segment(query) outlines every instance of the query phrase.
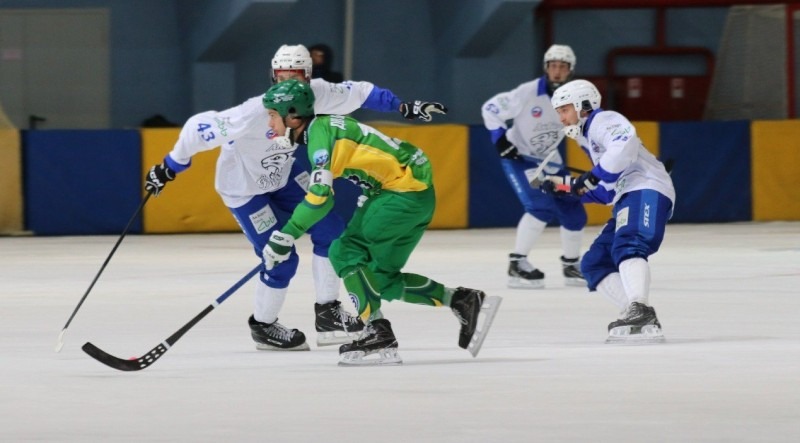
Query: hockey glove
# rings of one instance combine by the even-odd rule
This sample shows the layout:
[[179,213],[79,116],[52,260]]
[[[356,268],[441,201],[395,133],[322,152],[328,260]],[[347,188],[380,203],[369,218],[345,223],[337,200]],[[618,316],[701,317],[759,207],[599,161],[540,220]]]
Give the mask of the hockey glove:
[[150,169],[145,178],[145,190],[151,193],[155,196],[158,196],[162,189],[166,186],[167,182],[174,180],[176,175],[174,171],[163,163],[155,165]]
[[262,255],[265,261],[266,270],[271,270],[275,265],[287,260],[291,253],[294,242],[294,238],[291,236],[276,230],[271,235],[266,246],[262,249]]
[[400,106],[400,112],[406,120],[407,119],[412,120],[416,118],[429,123],[432,119],[431,113],[434,112],[444,114],[448,111],[447,107],[440,103],[436,102],[417,101],[411,102],[403,102]]
[[571,188],[576,179],[571,176],[547,175],[541,185],[541,190],[548,195],[561,196],[569,195],[571,191]]
[[506,137],[504,133],[496,142],[495,145],[501,158],[514,160],[518,160],[521,158],[518,150]]
[[571,187],[571,192],[575,195],[580,196],[597,188],[597,186],[600,181],[600,179],[594,175],[591,171],[590,171],[583,174],[574,181]]

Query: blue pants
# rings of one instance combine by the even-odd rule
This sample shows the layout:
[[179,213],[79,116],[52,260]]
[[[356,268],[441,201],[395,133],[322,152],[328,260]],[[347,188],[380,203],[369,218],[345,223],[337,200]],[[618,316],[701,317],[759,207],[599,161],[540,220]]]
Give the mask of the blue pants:
[[[303,199],[307,192],[294,180],[298,175],[307,174],[295,161],[288,184],[279,190],[255,196],[243,206],[235,208],[229,208],[244,233],[253,246],[256,254],[263,262],[262,251],[267,243],[272,232],[284,226],[295,208]],[[330,245],[344,230],[344,221],[333,212],[329,212],[325,217],[308,230],[315,255],[327,257]],[[276,265],[269,271],[263,265],[260,276],[262,281],[268,286],[274,288],[286,288],[296,272],[299,259],[294,246],[289,259]]]
[[637,257],[646,259],[658,250],[663,239],[666,224],[672,213],[672,202],[665,196],[653,190],[638,190],[624,194],[613,208],[612,218],[607,222],[602,231],[584,255],[581,262],[581,271],[586,279],[590,291],[595,291],[598,284],[608,275],[618,271],[619,264],[626,259]]
[[[579,198],[571,195],[557,196],[550,195],[531,187],[524,172],[525,170],[536,168],[538,163],[527,160],[517,160],[501,159],[501,164],[508,180],[518,197],[526,212],[541,221],[547,223],[555,219],[566,229],[572,231],[581,231],[587,223],[587,217],[585,209]],[[562,169],[557,174],[568,175],[567,171]]]

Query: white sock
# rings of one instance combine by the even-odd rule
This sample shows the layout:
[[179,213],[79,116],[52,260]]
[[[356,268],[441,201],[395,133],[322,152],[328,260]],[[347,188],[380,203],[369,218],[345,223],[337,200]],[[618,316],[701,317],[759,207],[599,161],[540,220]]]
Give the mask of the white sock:
[[607,298],[622,312],[626,310],[629,304],[629,301],[619,273],[612,273],[605,277],[597,286],[597,291]]
[[517,226],[516,239],[514,253],[526,256],[529,254],[534,245],[546,226],[546,223],[537,219],[526,212],[521,218]]
[[576,231],[571,231],[561,226],[560,231],[561,240],[563,251],[563,256],[568,259],[579,258],[583,232],[582,230]]
[[328,258],[314,254],[312,258],[312,271],[316,292],[316,302],[320,304],[325,304],[334,301],[338,299],[341,282],[339,278],[336,274]]
[[630,303],[636,302],[648,304],[649,297],[650,275],[650,270],[648,261],[642,258],[635,258],[627,259],[620,263],[619,267],[621,279]]
[[271,323],[275,322],[285,300],[288,288],[271,288],[259,280],[256,291],[254,307],[254,316],[255,320],[265,323]]

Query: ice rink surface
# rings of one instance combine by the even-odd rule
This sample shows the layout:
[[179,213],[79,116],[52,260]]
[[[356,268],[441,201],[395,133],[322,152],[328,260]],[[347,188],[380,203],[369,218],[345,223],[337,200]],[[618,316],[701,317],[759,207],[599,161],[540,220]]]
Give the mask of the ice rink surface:
[[[604,345],[607,324],[618,315],[611,303],[586,289],[565,287],[560,273],[558,228],[548,228],[530,260],[548,275],[544,290],[507,290],[505,271],[515,232],[509,229],[428,232],[406,268],[450,285],[475,287],[505,299],[478,358],[457,347],[458,322],[449,310],[391,302],[383,306],[399,340],[402,367],[338,368],[336,347],[315,347],[310,245],[306,237],[298,243],[302,262],[279,321],[307,333],[311,352],[268,352],[255,350],[246,321],[252,310],[254,282],[248,283],[193,328],[150,368],[130,373],[116,371],[93,360],[79,349],[88,340],[113,355],[125,358],[142,355],[167,338],[248,272],[258,261],[242,234],[127,236],[67,330],[63,351],[53,352],[59,333],[118,237],[0,237],[0,441],[89,442],[557,442],[798,442],[800,433],[800,223],[775,222],[710,225],[669,225],[661,251],[652,257],[651,302],[657,311],[667,339],[663,344],[634,346]],[[600,228],[588,227],[584,249]],[[342,288],[342,301],[352,310]]]

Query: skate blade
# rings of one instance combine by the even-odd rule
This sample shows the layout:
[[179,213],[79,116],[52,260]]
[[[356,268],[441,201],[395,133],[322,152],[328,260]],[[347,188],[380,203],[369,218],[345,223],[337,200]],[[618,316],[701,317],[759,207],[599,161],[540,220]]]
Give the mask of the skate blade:
[[605,343],[610,344],[640,344],[661,343],[665,341],[662,330],[658,326],[652,325],[642,326],[639,332],[633,332],[631,326],[623,326],[614,328],[610,331]]
[[491,296],[484,299],[479,316],[483,316],[483,322],[478,322],[479,324],[472,336],[467,348],[473,357],[477,357],[478,354],[487,335],[501,303],[502,302],[502,298],[498,296]]
[[353,351],[340,354],[339,366],[379,366],[398,365],[402,364],[402,360],[397,352],[397,348],[387,348],[368,354],[363,351]]
[[317,332],[317,346],[325,346],[346,344],[350,343],[357,338],[360,331],[354,332],[334,331]]
[[508,280],[507,287],[513,289],[540,289],[544,288],[544,280],[528,280],[516,277],[510,277]]
[[309,343],[305,342],[300,345],[290,348],[283,348],[262,343],[255,343],[257,350],[266,351],[309,351],[310,349],[308,344]]
[[579,278],[566,278],[565,276],[565,285],[568,286],[581,287],[585,287],[588,285],[587,284],[586,280]]

